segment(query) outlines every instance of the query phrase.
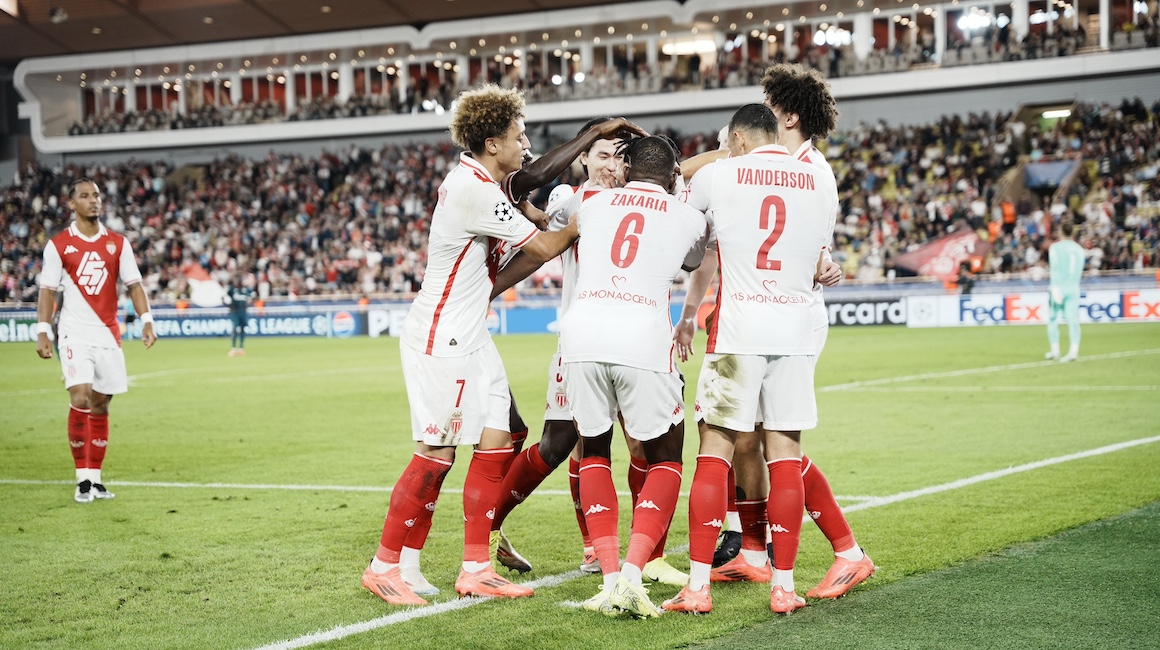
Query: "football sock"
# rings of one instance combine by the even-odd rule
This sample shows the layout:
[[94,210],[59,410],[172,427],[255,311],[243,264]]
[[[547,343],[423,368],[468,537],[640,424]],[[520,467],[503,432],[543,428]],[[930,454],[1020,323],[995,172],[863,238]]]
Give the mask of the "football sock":
[[592,540],[592,545],[600,562],[602,573],[606,575],[619,571],[619,548],[618,525],[619,506],[615,488],[612,478],[610,460],[606,458],[591,457],[580,460],[580,495],[585,518]]
[[67,429],[69,443],[75,466],[77,470],[77,483],[85,479],[81,474],[81,470],[87,469],[87,451],[89,431],[90,409],[80,409],[70,406]]
[[372,560],[369,568],[373,573],[382,574],[387,572],[393,568],[399,566],[397,563],[393,564],[385,562],[379,559],[379,555],[384,554],[384,550],[380,545],[380,548],[376,555]]
[[[801,460],[797,458],[781,458],[769,462],[770,488],[767,511],[774,552],[774,569],[791,572],[795,564],[800,538],[804,505],[804,491],[801,473]],[[782,584],[785,589],[790,589]]]
[[544,462],[539,452],[539,444],[537,443],[515,456],[515,460],[511,463],[504,476],[496,509],[495,518],[492,524],[492,530],[498,530],[510,512],[528,497],[554,469]]
[[626,557],[626,565],[630,564],[639,569],[654,557],[654,551],[665,536],[676,506],[682,478],[682,464],[674,462],[664,462],[650,465],[639,498],[634,510],[630,541]]
[[469,568],[469,563],[482,563],[490,566],[489,549],[489,536],[503,477],[503,469],[511,457],[513,450],[509,447],[475,451],[465,479],[463,491],[463,503],[465,523],[463,560],[465,570],[472,572],[480,570]]
[[405,539],[403,553],[405,557],[407,548],[420,549],[424,547],[432,525],[433,514],[436,509],[441,486],[446,476],[446,472],[431,478],[434,482],[433,489],[436,497],[425,503],[423,508],[415,519]]
[[641,568],[625,559],[624,566],[620,567],[620,577],[624,578],[631,585],[638,585],[642,584],[644,575],[641,571]]
[[437,501],[440,486],[444,477],[452,466],[451,462],[415,453],[393,488],[380,542],[380,546],[376,556],[380,561],[390,565],[399,565],[401,551],[409,532],[428,504]]
[[734,468],[730,466],[728,475],[727,490],[726,525],[724,529],[741,533],[743,525],[738,513],[736,480]]
[[[715,548],[726,506],[727,475],[731,464],[721,457],[708,455],[698,455],[696,467],[689,500],[689,560],[711,566]],[[695,590],[700,587],[692,586]]]
[[514,457],[519,455],[522,451],[528,435],[528,430],[526,427],[521,430],[511,432],[511,435],[513,446]]
[[[845,517],[833,494],[828,481],[820,469],[807,456],[801,458],[805,507],[808,514],[830,542],[836,554],[857,548],[853,534]],[[861,558],[855,556],[854,561]]]
[[[741,523],[742,543],[742,550],[751,552],[745,555],[746,560],[755,566],[764,566],[767,560],[766,553],[766,532],[768,528],[767,513],[767,500],[751,500],[737,501],[738,514]],[[755,564],[752,560],[761,555],[761,561]]]
[[[108,442],[109,430],[108,414],[96,415],[90,414],[88,427],[89,431],[89,440],[86,446],[88,468],[97,470],[101,470]],[[99,482],[99,476],[93,480],[94,483]]]
[[769,557],[766,548],[763,547],[761,550],[756,550],[741,548],[740,554],[746,563],[754,567],[764,567],[769,561]]
[[785,592],[795,592],[795,587],[793,575],[793,570],[784,570],[774,569],[771,584],[771,592],[774,587],[780,586]]
[[698,591],[710,583],[711,573],[711,563],[707,563],[691,561],[690,566],[688,588],[692,591]]
[[582,536],[583,544],[584,548],[592,548],[592,543],[584,515],[584,511],[580,497],[579,480],[580,461],[570,456],[568,469],[569,483],[575,514],[580,532]]

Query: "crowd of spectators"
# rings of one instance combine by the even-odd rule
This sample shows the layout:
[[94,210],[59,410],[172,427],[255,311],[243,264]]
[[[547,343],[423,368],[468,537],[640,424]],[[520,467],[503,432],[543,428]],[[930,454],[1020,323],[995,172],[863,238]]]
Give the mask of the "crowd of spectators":
[[[0,300],[34,301],[43,244],[68,220],[65,192],[70,181],[83,175],[97,179],[106,195],[107,225],[129,237],[141,265],[147,291],[157,300],[171,303],[190,294],[189,270],[200,268],[224,285],[237,272],[252,278],[262,296],[405,294],[417,290],[422,281],[429,221],[439,184],[459,153],[450,142],[363,149],[356,146],[314,158],[272,152],[262,159],[224,158],[202,167],[174,169],[162,162],[52,168],[31,164],[21,169],[13,185],[0,189]],[[1088,252],[1089,270],[1136,269],[1160,266],[1160,187],[1155,183],[1160,162],[1160,100],[1149,108],[1139,99],[1119,104],[1078,104],[1072,116],[1042,128],[1012,120],[1011,114],[954,116],[921,126],[860,125],[834,134],[823,146],[840,183],[841,213],[835,232],[834,255],[849,278],[875,283],[902,273],[893,260],[936,237],[964,227],[975,230],[994,247],[980,271],[1034,279],[1046,278],[1045,255],[1054,222],[1070,217],[1080,224],[1079,241]],[[1074,159],[1084,166],[1065,190],[1041,194],[1010,186],[1009,172],[1022,155],[1032,160]],[[716,133],[671,134],[686,157],[717,146]],[[575,184],[577,170],[571,170],[560,181]]]

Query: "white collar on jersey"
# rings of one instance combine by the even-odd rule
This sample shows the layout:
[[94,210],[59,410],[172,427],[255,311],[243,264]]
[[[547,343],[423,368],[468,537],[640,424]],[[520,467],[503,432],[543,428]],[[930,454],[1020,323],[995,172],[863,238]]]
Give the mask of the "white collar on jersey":
[[486,168],[478,161],[471,156],[468,152],[465,151],[460,153],[460,163],[466,165],[477,173],[484,175],[491,182],[497,182]]
[[813,148],[813,140],[806,140],[793,154],[794,158],[804,161],[810,162],[810,155]]
[[103,236],[107,235],[108,232],[103,223],[98,220],[98,232],[93,238],[86,237],[80,232],[75,220],[69,225],[69,230],[72,235],[88,242],[93,242]]
[[789,155],[788,149],[783,146],[776,144],[769,144],[756,147],[749,152],[749,154],[753,154],[757,153],[768,154],[772,153],[774,154]]
[[624,189],[631,189],[641,191],[668,194],[661,185],[644,181],[629,181],[624,187]]

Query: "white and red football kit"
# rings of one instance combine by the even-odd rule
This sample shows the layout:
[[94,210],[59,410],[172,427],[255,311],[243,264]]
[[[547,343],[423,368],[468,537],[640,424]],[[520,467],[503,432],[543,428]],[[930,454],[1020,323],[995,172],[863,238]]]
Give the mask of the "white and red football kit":
[[[739,157],[721,160],[700,170],[693,180],[687,199],[690,205],[711,214],[721,276],[716,303],[716,318],[706,346],[707,353],[698,388],[697,406],[709,424],[746,431],[765,414],[767,429],[796,430],[816,427],[811,357],[817,353],[814,325],[816,295],[813,290],[819,255],[830,233],[827,216],[837,209],[837,194],[832,175],[791,155],[783,146],[765,145]],[[760,360],[740,361],[737,356],[757,356]]]
[[630,182],[624,188],[604,190],[584,201],[579,211],[578,272],[575,298],[561,322],[561,349],[574,412],[581,435],[601,435],[612,425],[619,407],[629,435],[645,441],[665,433],[674,422],[684,419],[679,378],[672,360],[672,327],[669,300],[670,285],[682,268],[695,268],[703,258],[708,229],[705,216],[652,183]]
[[[814,283],[813,290],[816,295],[814,304],[812,308],[813,313],[815,348],[815,360],[821,354],[828,336],[829,318],[823,295],[823,286],[819,283]],[[799,160],[813,164],[822,170],[830,177],[834,177],[832,169],[825,156],[813,144],[812,140],[807,140],[793,155]],[[833,210],[828,216],[828,230],[826,238],[826,248],[831,249],[839,207],[836,203]]]
[[427,264],[423,284],[404,322],[400,346],[412,418],[413,438],[435,447],[477,443],[484,427],[508,430],[510,397],[504,368],[486,326],[490,294],[499,262],[511,248],[519,249],[540,232],[519,211],[487,169],[465,152],[439,188],[439,198],[432,217]]
[[58,327],[60,357],[67,387],[90,383],[96,392],[109,395],[124,393],[128,388],[124,360],[120,347],[120,325],[117,319],[118,293],[117,281],[128,287],[141,281],[141,276],[130,246],[124,236],[110,231],[101,223],[96,237],[88,238],[82,235],[75,222],[45,245],[39,285],[44,289],[64,291]]

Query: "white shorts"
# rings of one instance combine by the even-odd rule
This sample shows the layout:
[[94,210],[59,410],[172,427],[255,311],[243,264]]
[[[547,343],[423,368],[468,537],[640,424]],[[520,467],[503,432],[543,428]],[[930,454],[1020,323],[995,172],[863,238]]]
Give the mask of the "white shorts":
[[684,412],[681,390],[681,378],[677,372],[657,372],[621,365],[598,362],[576,362],[565,364],[569,395],[579,434],[586,437],[594,437],[606,433],[616,422],[618,410],[623,417],[623,426],[630,437],[642,442],[655,439],[668,432],[672,425],[683,420]]
[[815,365],[822,352],[824,349],[828,336],[829,325],[828,322],[820,327],[815,328],[813,333],[815,346],[815,352],[813,356]]
[[573,421],[573,415],[566,389],[566,382],[564,376],[564,369],[559,344],[551,364],[549,368],[549,377],[546,401],[546,408],[544,419],[550,421]]
[[696,417],[711,425],[738,431],[752,431],[755,422],[762,423],[765,430],[782,431],[798,431],[817,427],[817,411],[813,385],[816,355],[785,356],[759,355],[706,354],[699,379],[695,407]]
[[485,346],[465,356],[457,357],[436,357],[424,354],[400,342],[400,350],[404,379],[409,402],[414,440],[432,446],[476,445],[479,441],[484,427],[506,431],[509,427],[510,396],[508,382],[501,358],[493,342],[489,341]]
[[106,395],[114,395],[126,393],[128,389],[127,372],[122,348],[95,347],[82,342],[71,341],[68,336],[62,336],[59,342],[59,353],[66,389],[78,385],[91,384],[94,392]]

